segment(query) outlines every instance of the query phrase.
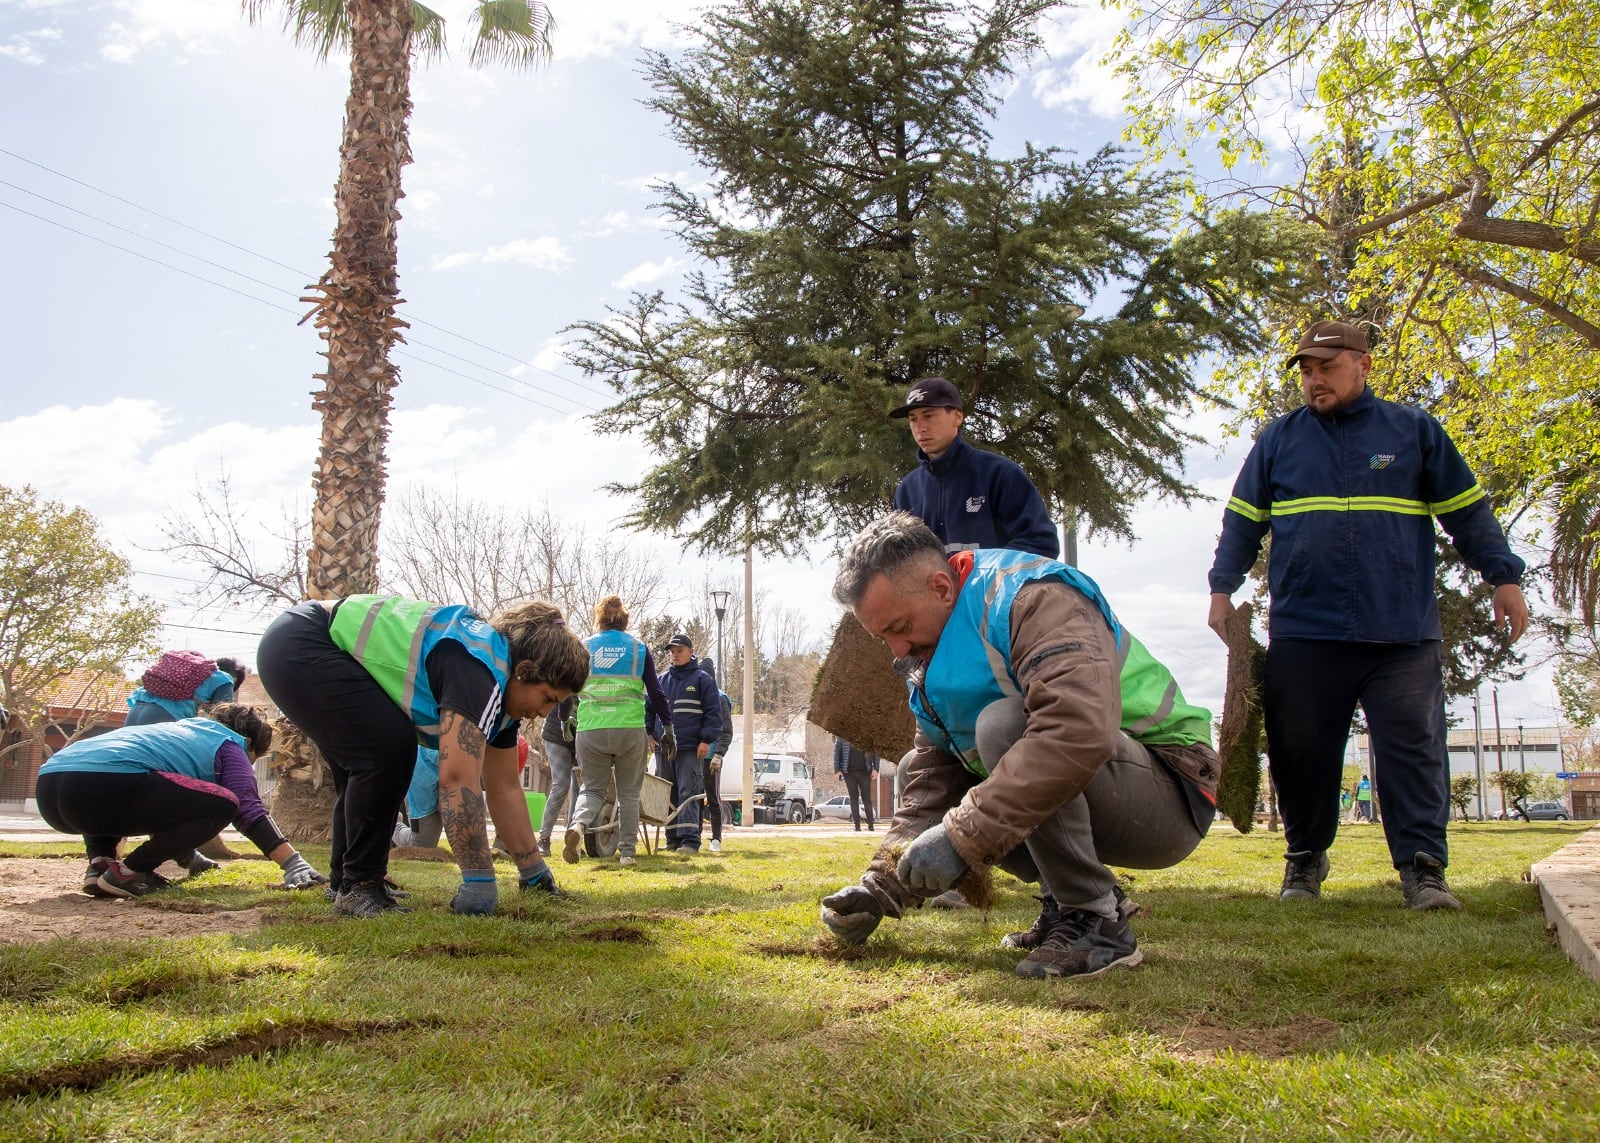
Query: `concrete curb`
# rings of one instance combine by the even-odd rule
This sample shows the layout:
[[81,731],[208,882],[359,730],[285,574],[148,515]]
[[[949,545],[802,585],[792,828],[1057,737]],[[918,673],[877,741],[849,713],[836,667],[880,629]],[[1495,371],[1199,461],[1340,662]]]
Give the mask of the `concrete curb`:
[[1547,859],[1532,866],[1529,875],[1538,888],[1546,917],[1555,929],[1562,948],[1581,970],[1591,978],[1600,981],[1600,827],[1581,836]]

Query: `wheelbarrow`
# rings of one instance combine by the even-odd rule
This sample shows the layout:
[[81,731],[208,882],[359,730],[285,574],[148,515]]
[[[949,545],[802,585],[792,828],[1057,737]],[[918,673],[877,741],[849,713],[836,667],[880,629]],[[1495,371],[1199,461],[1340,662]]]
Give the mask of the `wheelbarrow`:
[[[663,778],[646,773],[641,791],[639,813],[640,836],[647,853],[654,853],[649,827],[655,827],[657,844],[660,829],[674,823],[684,808],[705,798],[704,794],[693,795],[677,805],[671,803],[672,783]],[[593,827],[585,832],[585,850],[592,858],[608,858],[616,854],[620,846],[621,828],[613,776],[600,812]]]

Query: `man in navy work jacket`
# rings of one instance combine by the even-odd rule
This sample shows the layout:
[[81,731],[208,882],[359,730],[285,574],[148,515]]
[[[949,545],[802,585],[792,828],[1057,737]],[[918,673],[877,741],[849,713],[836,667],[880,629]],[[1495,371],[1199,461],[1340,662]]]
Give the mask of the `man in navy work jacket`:
[[1305,405],[1263,428],[1233,488],[1211,572],[1209,625],[1219,633],[1267,531],[1273,533],[1268,572],[1270,603],[1264,701],[1270,772],[1277,789],[1288,851],[1280,898],[1316,898],[1330,868],[1327,853],[1337,830],[1344,749],[1357,702],[1366,714],[1372,746],[1372,779],[1383,808],[1383,827],[1407,906],[1414,909],[1460,908],[1444,880],[1449,809],[1441,627],[1434,590],[1436,515],[1465,561],[1494,586],[1493,615],[1514,642],[1530,617],[1519,583],[1525,564],[1511,551],[1486,497],[1445,430],[1428,413],[1377,398],[1365,384],[1372,365],[1365,332],[1342,322],[1322,321],[1307,329],[1289,363],[1299,368]]
[[700,844],[702,803],[696,797],[705,793],[702,763],[720,736],[723,720],[720,692],[714,678],[703,669],[694,654],[691,638],[679,632],[667,642],[672,665],[658,679],[671,705],[676,749],[674,757],[662,759],[671,767],[667,776],[672,783],[672,804],[682,807],[667,831],[666,849],[686,855],[697,854]]
[[898,483],[892,505],[923,520],[950,552],[980,548],[1009,548],[1055,559],[1060,555],[1059,537],[1040,494],[1019,465],[1002,456],[972,447],[959,435],[965,412],[961,395],[952,383],[940,377],[926,377],[912,384],[905,405],[891,411],[890,417],[908,419],[921,464]]

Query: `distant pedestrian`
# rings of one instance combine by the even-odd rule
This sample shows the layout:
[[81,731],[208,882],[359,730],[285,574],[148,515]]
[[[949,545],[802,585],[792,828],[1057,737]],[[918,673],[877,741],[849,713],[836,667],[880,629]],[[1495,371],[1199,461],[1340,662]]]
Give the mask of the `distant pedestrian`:
[[[709,847],[710,853],[720,853],[722,849],[723,815],[720,794],[720,775],[733,735],[731,699],[718,685],[718,689],[722,728],[703,761],[703,775],[706,798],[706,814],[712,833]],[[714,682],[717,678],[714,660],[708,657],[701,657],[700,666]]]
[[[673,822],[668,826],[665,847],[670,852],[692,855],[699,851],[702,803],[705,793],[703,764],[721,733],[723,716],[720,692],[714,678],[703,669],[695,655],[691,637],[679,632],[668,641],[671,665],[658,679],[671,705],[673,737],[676,747],[667,769],[672,783],[671,802],[678,808]],[[662,747],[663,760],[667,761],[668,751]]]
[[869,832],[875,830],[874,800],[875,778],[879,768],[879,760],[876,755],[863,750],[842,738],[835,737],[833,751],[833,766],[835,774],[842,779],[850,799],[852,822],[857,833],[862,829],[862,805],[865,807],[866,828]]

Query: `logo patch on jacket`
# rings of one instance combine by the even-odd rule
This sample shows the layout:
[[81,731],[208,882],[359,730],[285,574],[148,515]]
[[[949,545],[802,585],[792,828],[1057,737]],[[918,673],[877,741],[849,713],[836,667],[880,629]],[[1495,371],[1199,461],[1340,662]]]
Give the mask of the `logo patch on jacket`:
[[597,648],[592,653],[592,662],[594,667],[603,669],[614,666],[624,656],[625,648]]
[[966,501],[966,511],[969,513],[976,513],[982,509],[986,501],[986,497],[979,496],[977,497],[969,497]]
[[1395,460],[1395,455],[1391,454],[1375,454],[1370,458],[1369,465],[1370,469],[1381,469],[1386,467]]

